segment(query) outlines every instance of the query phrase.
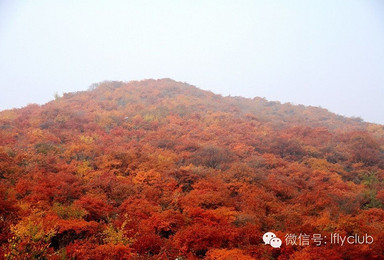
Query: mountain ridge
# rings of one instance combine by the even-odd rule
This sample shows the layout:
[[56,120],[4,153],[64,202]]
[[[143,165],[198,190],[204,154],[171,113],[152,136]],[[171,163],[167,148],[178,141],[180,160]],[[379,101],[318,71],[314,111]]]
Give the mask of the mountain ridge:
[[[281,113],[288,115],[296,109],[300,114],[304,113],[304,110],[312,110],[312,113],[322,114],[311,122],[318,122],[327,121],[327,117],[332,117],[332,121],[338,121],[342,123],[351,124],[357,127],[366,124],[380,125],[380,124],[365,122],[359,118],[343,116],[333,112],[331,112],[324,108],[315,106],[307,106],[299,104],[283,103],[276,101],[270,101],[260,97],[248,98],[240,96],[223,96],[219,94],[216,94],[211,91],[203,90],[184,82],[180,82],[167,78],[163,79],[150,79],[138,81],[131,81],[127,82],[119,81],[105,81],[92,84],[87,90],[67,93],[63,93],[63,97],[57,97],[57,99],[63,99],[67,100],[72,99],[76,100],[76,95],[85,95],[89,94],[91,99],[96,97],[93,92],[99,93],[99,97],[103,95],[105,91],[114,91],[120,88],[125,88],[129,92],[129,87],[138,86],[145,91],[145,87],[152,86],[167,85],[161,88],[162,91],[173,91],[178,90],[180,95],[188,95],[200,97],[207,95],[215,102],[224,102],[228,105],[239,107],[242,102],[247,104],[248,106],[253,105],[257,102],[259,106],[259,108],[255,107],[252,108],[256,111],[250,111],[246,109],[243,113],[248,113],[246,112],[262,114],[260,106],[269,107],[279,106],[284,109]],[[43,108],[44,106],[56,102],[54,100],[38,106]],[[319,124],[323,124],[323,126],[329,126],[330,123],[324,122]],[[308,123],[306,118],[302,116],[302,121]],[[31,104],[29,105],[36,106],[36,104]],[[298,116],[296,113],[293,117]],[[15,109],[7,109],[11,111]],[[283,121],[287,120],[279,118]],[[124,103],[124,100],[119,101]],[[124,95],[121,92],[120,95]],[[163,98],[160,95],[159,98]]]

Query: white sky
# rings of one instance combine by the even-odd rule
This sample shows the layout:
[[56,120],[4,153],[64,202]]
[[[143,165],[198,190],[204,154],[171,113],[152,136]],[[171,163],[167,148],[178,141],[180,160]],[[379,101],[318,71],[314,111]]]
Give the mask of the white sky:
[[43,103],[52,99],[54,93],[70,92],[87,89],[92,83],[107,80],[139,80],[149,78],[169,78],[187,82],[201,88],[225,95],[237,95],[249,97],[260,96],[268,99],[300,104],[321,106],[342,115],[362,117],[365,121],[384,123],[384,1],[380,0],[295,0],[267,1],[217,0],[164,1],[128,0],[123,1],[19,0],[0,0],[0,109],[24,106],[29,103]]

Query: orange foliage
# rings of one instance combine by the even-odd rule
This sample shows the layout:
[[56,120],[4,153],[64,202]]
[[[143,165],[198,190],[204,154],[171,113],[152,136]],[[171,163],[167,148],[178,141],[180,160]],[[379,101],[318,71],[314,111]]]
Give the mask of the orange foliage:
[[[384,127],[338,116],[323,109],[270,102],[261,98],[222,97],[184,83],[164,79],[135,82],[105,82],[96,84],[88,91],[66,94],[61,98],[41,106],[31,105],[24,108],[0,112],[0,258],[15,259],[292,259],[384,259]],[[362,245],[306,247],[284,245],[280,248],[273,248],[263,243],[262,234],[272,230],[283,240],[286,233],[314,233],[369,234],[376,240],[372,245]]]

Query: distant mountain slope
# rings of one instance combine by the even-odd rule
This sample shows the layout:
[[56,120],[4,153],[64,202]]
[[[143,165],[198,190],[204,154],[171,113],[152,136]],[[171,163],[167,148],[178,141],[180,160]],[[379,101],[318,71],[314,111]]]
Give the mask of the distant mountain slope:
[[[261,98],[223,97],[171,79],[124,82],[105,82],[92,85],[88,91],[66,94],[42,106],[35,105],[0,112],[0,239],[2,255],[19,258],[41,257],[52,258],[64,256],[80,259],[106,259],[117,256],[121,258],[190,259],[200,258],[223,259],[236,255],[241,259],[254,258],[304,259],[309,254],[319,258],[331,255],[338,259],[380,259],[384,257],[384,126],[366,123],[359,120],[340,116],[321,108],[270,102]],[[294,247],[285,245],[280,250],[265,246],[261,239],[263,232],[274,231],[281,239],[288,233],[327,234],[331,232],[346,234],[371,234],[376,242],[368,247],[359,245]]]
[[186,112],[200,112],[213,111],[228,112],[238,116],[249,113],[261,120],[282,125],[285,123],[297,123],[308,124],[311,126],[325,126],[331,128],[341,128],[346,127],[363,129],[366,125],[361,120],[348,118],[331,113],[324,109],[316,107],[306,107],[302,105],[297,106],[289,104],[281,104],[278,102],[268,102],[267,100],[260,98],[249,99],[240,97],[224,97],[216,95],[211,92],[202,90],[186,83],[177,82],[170,79],[162,79],[160,80],[155,80],[133,81],[128,83],[118,82],[105,82],[92,85],[89,92],[66,94],[63,100],[71,100],[73,103],[77,98],[81,99],[80,95],[85,95],[84,98],[91,98],[96,99],[98,105],[106,104],[115,105],[114,109],[139,104],[146,106],[162,106],[171,100],[174,105],[170,108],[186,109]]

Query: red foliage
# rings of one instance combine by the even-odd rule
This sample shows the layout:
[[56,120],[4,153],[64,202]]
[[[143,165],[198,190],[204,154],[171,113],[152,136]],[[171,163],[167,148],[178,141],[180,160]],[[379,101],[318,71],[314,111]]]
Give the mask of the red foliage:
[[[261,98],[222,97],[183,83],[165,79],[136,82],[103,82],[84,92],[66,94],[61,98],[41,106],[36,105],[0,112],[0,252],[2,257],[19,259],[200,259],[384,259],[384,127],[334,115],[323,109],[270,102]],[[278,249],[263,244],[262,236],[265,231],[274,231],[282,240],[287,233],[306,233],[326,235],[330,233],[372,235],[375,241],[372,245],[352,245],[294,246],[284,245]]]

